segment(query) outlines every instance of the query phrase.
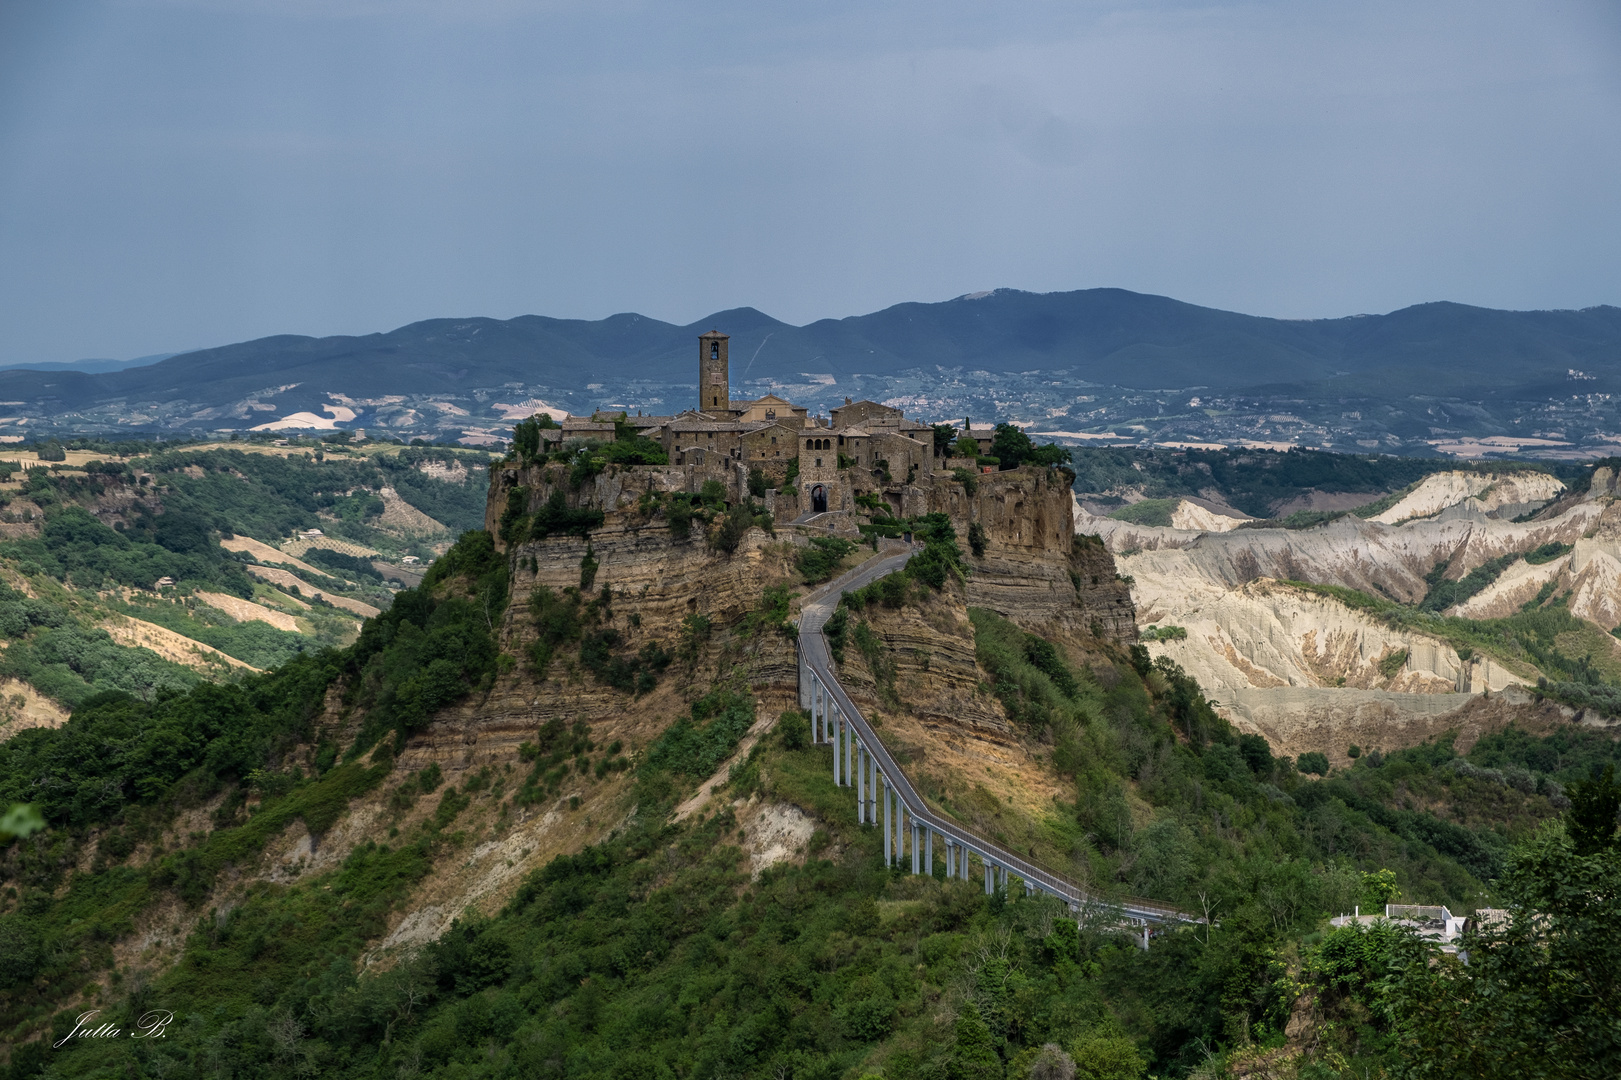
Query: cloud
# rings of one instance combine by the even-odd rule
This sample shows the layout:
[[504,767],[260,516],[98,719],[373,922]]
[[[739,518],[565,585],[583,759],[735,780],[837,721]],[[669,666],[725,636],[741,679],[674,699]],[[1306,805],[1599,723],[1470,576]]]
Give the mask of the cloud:
[[1442,297],[1502,307],[1578,306],[1621,299],[1621,209],[1608,188],[1621,169],[1621,37],[1613,5],[1505,3],[971,3],[961,0],[765,5],[734,0],[467,0],[119,0],[0,11],[0,319],[0,362],[136,355],[282,332],[369,332],[440,314],[599,316],[630,309],[681,322],[746,303],[796,323],[1002,284],[1042,291],[1111,284],[1264,315],[1327,316]]

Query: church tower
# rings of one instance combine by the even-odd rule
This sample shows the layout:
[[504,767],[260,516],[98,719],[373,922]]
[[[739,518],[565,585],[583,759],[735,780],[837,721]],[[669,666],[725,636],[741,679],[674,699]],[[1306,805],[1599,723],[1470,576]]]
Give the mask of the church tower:
[[729,393],[729,363],[728,352],[729,336],[716,331],[700,335],[699,411],[725,412],[730,408]]

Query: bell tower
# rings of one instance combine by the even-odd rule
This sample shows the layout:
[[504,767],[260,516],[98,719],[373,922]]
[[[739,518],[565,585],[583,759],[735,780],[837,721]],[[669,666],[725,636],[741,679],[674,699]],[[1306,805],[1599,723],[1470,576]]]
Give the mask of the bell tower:
[[715,330],[700,336],[699,401],[698,410],[722,412],[729,410],[729,361],[728,354],[729,336]]

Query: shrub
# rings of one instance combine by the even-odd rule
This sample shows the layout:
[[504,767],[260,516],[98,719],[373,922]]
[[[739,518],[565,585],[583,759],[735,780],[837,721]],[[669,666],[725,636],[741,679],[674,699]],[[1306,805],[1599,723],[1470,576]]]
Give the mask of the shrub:
[[800,550],[796,557],[796,565],[806,585],[814,585],[830,579],[842,560],[856,549],[857,545],[850,541],[835,537],[814,537],[808,546]]
[[666,520],[673,539],[684,540],[690,536],[692,520],[694,513],[691,503],[684,497],[676,496],[671,499],[666,510]]
[[644,771],[662,770],[681,775],[708,777],[735,751],[738,743],[755,720],[755,703],[749,695],[728,691],[713,691],[692,705],[689,715],[678,718],[648,750],[642,767]]
[[1296,761],[1296,767],[1301,773],[1325,776],[1329,772],[1330,766],[1325,754],[1313,751],[1301,754]]
[[968,532],[968,538],[971,551],[975,557],[983,557],[987,544],[987,535],[983,527],[979,522],[975,521],[970,524]]

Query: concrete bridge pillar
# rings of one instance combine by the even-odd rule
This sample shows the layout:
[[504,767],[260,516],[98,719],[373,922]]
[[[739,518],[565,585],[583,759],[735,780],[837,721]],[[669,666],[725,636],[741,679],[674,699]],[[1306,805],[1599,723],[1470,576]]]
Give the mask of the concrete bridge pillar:
[[853,782],[851,777],[855,770],[856,758],[855,735],[853,725],[843,717],[841,709],[840,715],[845,734],[845,757],[844,761],[845,781],[845,786],[852,786]]
[[864,746],[865,759],[864,763],[867,773],[866,802],[867,820],[869,824],[878,824],[876,809],[877,787],[877,775],[878,771],[876,757],[871,748]]
[[910,849],[912,864],[911,873],[917,876],[920,872],[919,826],[914,816],[911,823],[910,836]]
[[893,826],[893,864],[900,865],[905,855],[904,832],[904,806],[899,798],[898,787],[892,783],[886,783],[886,805],[891,806]]
[[823,700],[819,681],[812,673],[811,680],[811,695],[810,706],[813,735],[813,744],[820,745],[823,741]]
[[965,880],[969,877],[970,854],[969,848],[965,845],[959,845],[961,863],[960,867],[959,876]]
[[892,836],[892,820],[889,779],[880,770],[878,774],[881,781],[880,795],[882,802],[883,853],[886,869],[893,865]]
[[994,891],[995,867],[993,863],[988,860],[983,861],[985,891],[986,895],[991,895]]
[[946,877],[948,880],[954,878],[956,871],[956,846],[953,840],[949,836],[945,838],[946,852]]
[[934,866],[934,832],[931,826],[925,826],[925,861],[926,873],[932,877]]
[[865,782],[866,777],[864,748],[858,736],[853,740],[855,761],[855,784],[857,799],[858,823],[866,824]]
[[832,757],[833,780],[836,786],[843,786],[843,779],[840,766],[841,736],[841,719],[835,715],[829,718],[829,734],[833,752]]

